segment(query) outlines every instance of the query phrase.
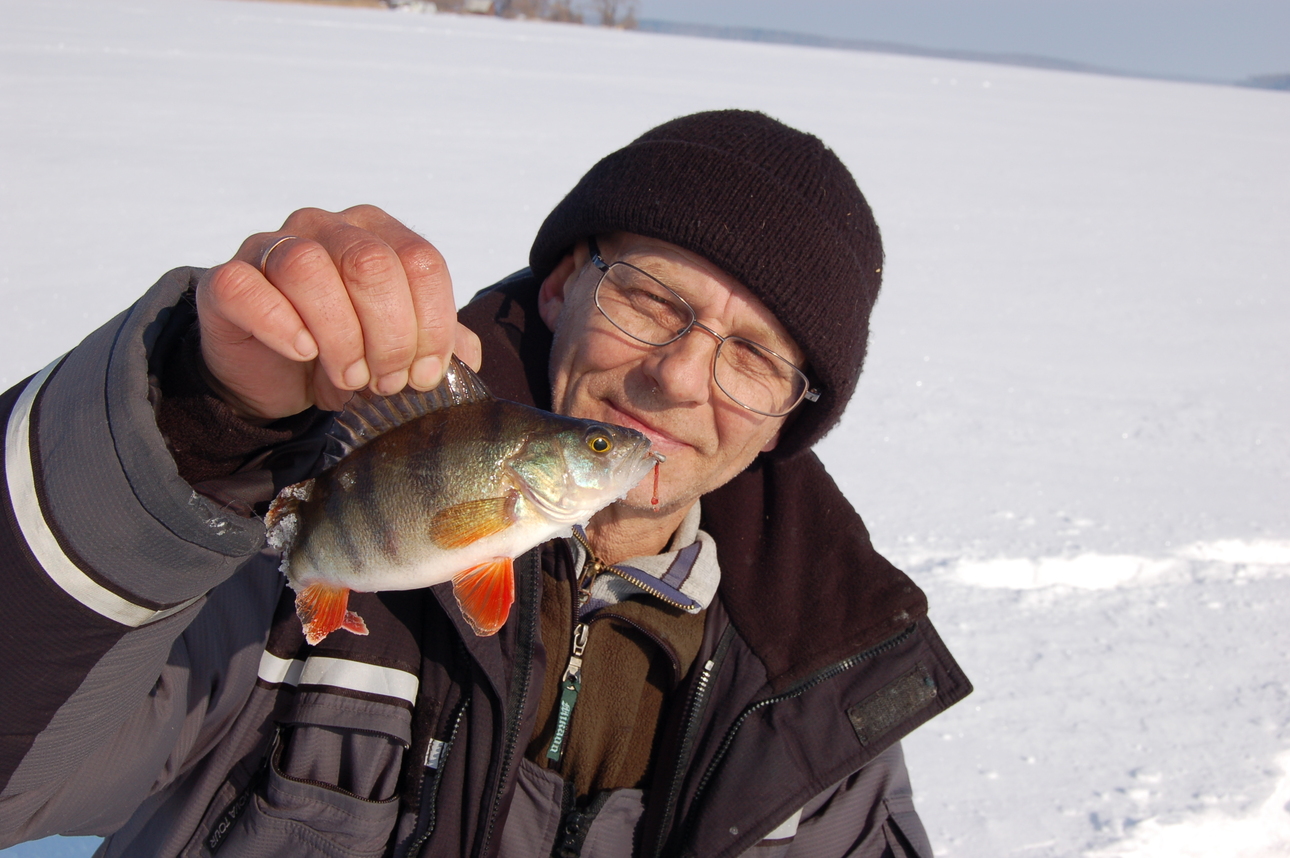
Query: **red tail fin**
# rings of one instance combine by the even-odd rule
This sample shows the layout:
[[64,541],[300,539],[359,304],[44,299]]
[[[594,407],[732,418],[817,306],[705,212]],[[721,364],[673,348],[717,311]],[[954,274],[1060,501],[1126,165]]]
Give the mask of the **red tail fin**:
[[453,579],[454,593],[464,616],[477,635],[485,636],[495,634],[505,622],[514,599],[514,584],[513,561],[508,557],[499,557],[457,574]]
[[297,594],[295,602],[298,617],[301,620],[307,643],[316,645],[332,632],[342,628],[355,634],[368,635],[368,630],[360,615],[346,609],[350,590],[342,586],[318,582],[307,586]]

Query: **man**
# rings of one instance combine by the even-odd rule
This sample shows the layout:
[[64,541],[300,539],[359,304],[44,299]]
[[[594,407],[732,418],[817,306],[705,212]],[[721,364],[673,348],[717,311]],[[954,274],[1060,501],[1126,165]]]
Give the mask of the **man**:
[[[757,113],[724,111],[684,117],[656,128],[595,166],[546,220],[531,251],[531,267],[477,296],[454,323],[444,262],[431,246],[378,209],[295,213],[280,232],[249,237],[233,261],[206,272],[179,269],[51,369],[6,394],[9,530],[0,546],[15,615],[7,627],[0,760],[0,844],[60,831],[108,833],[107,855],[886,855],[929,855],[899,750],[899,738],[971,690],[928,622],[922,592],[874,552],[863,526],[808,448],[836,423],[857,382],[881,273],[881,244],[869,208],[842,163],[817,140]],[[569,539],[545,544],[517,560],[517,605],[497,636],[475,636],[445,588],[352,596],[371,635],[337,634],[307,646],[254,513],[282,486],[317,471],[325,416],[359,387],[384,392],[435,386],[453,349],[474,365],[496,395],[642,430],[667,457],[657,494],[643,483]]]

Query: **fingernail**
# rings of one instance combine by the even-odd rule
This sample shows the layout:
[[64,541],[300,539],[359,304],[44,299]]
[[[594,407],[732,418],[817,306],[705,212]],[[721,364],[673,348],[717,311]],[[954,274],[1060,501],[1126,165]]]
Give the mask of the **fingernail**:
[[407,385],[408,379],[408,373],[405,371],[398,371],[382,377],[377,381],[375,386],[376,392],[382,395],[391,395],[399,392]]
[[411,368],[411,383],[420,390],[428,390],[438,384],[443,374],[443,363],[437,356],[428,356],[415,361]]
[[317,356],[317,346],[315,341],[308,331],[302,330],[295,339],[293,346],[302,359],[310,360]]
[[370,380],[370,371],[364,359],[360,359],[346,369],[343,375],[345,386],[351,389],[357,389],[366,386]]

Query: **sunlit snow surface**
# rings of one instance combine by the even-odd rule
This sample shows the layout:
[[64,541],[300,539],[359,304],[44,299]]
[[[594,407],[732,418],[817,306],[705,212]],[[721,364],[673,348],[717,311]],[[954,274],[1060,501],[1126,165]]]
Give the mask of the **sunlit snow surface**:
[[[169,266],[223,261],[248,233],[275,228],[294,207],[377,203],[436,241],[452,266],[459,300],[522,265],[541,219],[595,160],[661,121],[693,110],[733,106],[761,109],[823,137],[852,168],[881,221],[889,257],[865,374],[852,410],[819,450],[884,551],[927,589],[937,625],[978,691],[905,741],[921,813],[940,856],[1277,856],[1290,850],[1290,395],[1290,169],[1290,94],[856,53],[622,33],[548,24],[225,0],[48,0],[0,4],[0,284],[7,318],[0,354],[5,387],[39,369],[127,304]],[[49,840],[4,855],[87,854],[88,841]]]

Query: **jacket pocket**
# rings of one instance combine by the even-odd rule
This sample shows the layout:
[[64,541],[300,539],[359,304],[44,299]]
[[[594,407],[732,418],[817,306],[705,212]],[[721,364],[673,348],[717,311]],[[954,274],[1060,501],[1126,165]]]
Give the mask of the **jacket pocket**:
[[[295,707],[279,724],[279,736],[252,785],[225,811],[216,836],[207,836],[204,853],[239,858],[278,858],[302,856],[325,858],[363,858],[384,855],[396,825],[399,806],[397,786],[407,740],[399,717],[382,717],[376,712],[354,713],[355,703],[366,709],[372,703],[338,698]],[[388,731],[358,728],[356,724],[384,726]]]
[[[369,798],[329,783],[290,777],[283,773],[280,762],[270,767],[262,793],[256,796],[256,804],[248,832],[256,835],[256,840],[277,846],[266,854],[266,858],[280,858],[284,855],[321,855],[343,858],[383,855],[397,819],[398,800],[392,792],[384,798]],[[254,854],[259,856],[261,843],[257,842]],[[350,775],[342,775],[340,780],[347,780]],[[232,853],[242,856],[241,849]],[[397,779],[397,763],[393,769]]]
[[397,738],[375,732],[348,730],[333,727],[298,725],[288,729],[286,739],[273,765],[273,771],[285,780],[318,786],[326,790],[368,801],[383,802],[395,796],[404,746]]

